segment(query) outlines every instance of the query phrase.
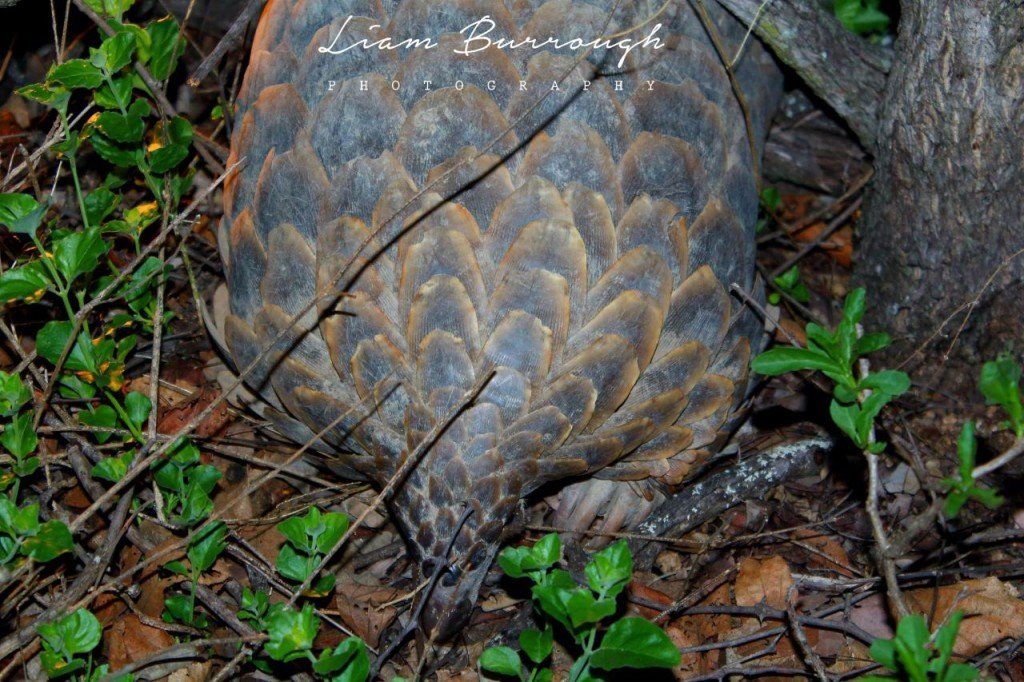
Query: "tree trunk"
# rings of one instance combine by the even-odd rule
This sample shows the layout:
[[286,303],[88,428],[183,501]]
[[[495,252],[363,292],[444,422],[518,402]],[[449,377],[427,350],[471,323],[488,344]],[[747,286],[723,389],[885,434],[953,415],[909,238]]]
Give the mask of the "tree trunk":
[[880,105],[876,149],[876,175],[866,201],[856,278],[870,288],[875,327],[891,330],[895,340],[893,356],[903,360],[919,349],[914,361],[929,360],[935,368],[950,356],[957,360],[950,368],[977,364],[1024,337],[1024,219],[1024,8],[1019,0],[904,0],[894,61]]
[[870,289],[869,324],[892,332],[895,339],[889,360],[910,359],[923,370],[918,376],[931,377],[942,367],[959,370],[988,359],[1024,338],[1024,199],[1024,2],[1020,0],[903,0],[894,54],[887,60],[885,51],[843,30],[820,3],[803,0],[717,0],[750,25],[761,39],[841,116],[875,158],[876,174],[866,199],[855,279]]

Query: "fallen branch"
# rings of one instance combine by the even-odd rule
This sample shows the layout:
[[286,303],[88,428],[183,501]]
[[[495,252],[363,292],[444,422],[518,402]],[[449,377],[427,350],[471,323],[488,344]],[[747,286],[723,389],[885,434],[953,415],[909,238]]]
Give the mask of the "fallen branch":
[[776,56],[794,70],[818,96],[825,100],[850,127],[864,145],[871,150],[876,144],[878,111],[892,57],[889,50],[872,44],[853,35],[817,3],[804,0],[774,0],[762,11],[763,0],[716,0],[750,27],[772,50]]
[[[833,448],[833,441],[827,437],[815,437],[779,445],[711,475],[663,502],[637,530],[642,534],[680,536],[742,502],[762,497],[778,485],[788,480],[816,473],[819,467],[818,456]],[[637,548],[633,542],[638,567],[649,567],[660,550],[660,544],[647,543]]]

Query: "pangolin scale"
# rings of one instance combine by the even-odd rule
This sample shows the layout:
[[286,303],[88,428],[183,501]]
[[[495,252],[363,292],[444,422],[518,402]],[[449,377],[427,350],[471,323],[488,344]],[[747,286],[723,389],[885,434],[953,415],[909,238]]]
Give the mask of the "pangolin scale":
[[[227,183],[219,246],[226,266],[229,312],[219,320],[220,339],[239,370],[259,360],[246,382],[266,403],[264,414],[298,443],[313,439],[337,471],[384,487],[418,445],[424,454],[388,499],[389,510],[426,575],[446,569],[423,614],[429,627],[448,635],[463,623],[521,499],[549,483],[565,485],[555,523],[583,529],[596,521],[614,529],[640,522],[652,499],[684,481],[713,451],[745,396],[749,357],[762,344],[763,326],[729,291],[732,283],[754,292],[754,226],[758,207],[748,131],[759,149],[780,88],[780,74],[756,40],[749,43],[735,71],[750,114],[750,127],[705,28],[687,2],[588,0],[269,0],[260,22],[240,96],[230,162],[244,162]],[[590,51],[552,45],[535,49],[488,49],[462,55],[467,26],[485,17],[494,22],[489,38],[596,38],[626,31],[637,40],[655,30],[663,45]],[[745,38],[742,26],[711,7],[723,44],[733,55]],[[437,47],[385,50],[366,46],[383,39],[433,39]],[[327,48],[361,42],[363,46],[333,54]]]

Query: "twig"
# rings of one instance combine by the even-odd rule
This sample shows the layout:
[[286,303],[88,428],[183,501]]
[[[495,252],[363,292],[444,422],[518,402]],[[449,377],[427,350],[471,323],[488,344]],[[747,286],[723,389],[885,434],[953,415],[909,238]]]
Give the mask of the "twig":
[[761,164],[757,148],[757,140],[749,107],[744,93],[734,72],[732,60],[729,59],[716,26],[709,14],[703,0],[693,0],[702,23],[709,36],[728,77],[738,104],[741,110],[746,129],[751,157],[751,170],[758,192],[760,193],[762,181],[760,169]]
[[249,0],[247,4],[230,26],[213,50],[200,64],[188,78],[188,85],[193,89],[198,87],[225,54],[239,41],[246,27],[262,7],[266,0]]
[[814,672],[817,678],[822,682],[827,682],[830,678],[821,659],[811,646],[804,631],[795,608],[795,596],[796,590],[795,585],[791,585],[786,595],[786,612],[788,622],[794,637],[804,657],[804,661]]
[[770,280],[783,274],[826,241],[832,234],[845,224],[848,219],[859,209],[864,197],[858,197],[838,215],[811,241],[807,243],[795,254],[773,270],[770,274]]
[[974,468],[971,475],[976,479],[980,478],[1006,465],[1024,453],[1024,438],[1018,438],[1010,448],[995,458],[985,463]]
[[[910,613],[897,580],[894,559],[889,541],[879,511],[878,505],[880,492],[879,467],[879,456],[868,448],[863,453],[867,461],[869,482],[865,505],[876,546],[875,551],[877,559],[884,576],[888,595],[900,618],[907,617]],[[864,378],[871,372],[868,358],[859,358],[858,363],[860,377]],[[857,398],[862,403],[871,394],[871,390],[865,390]],[[872,426],[868,439],[869,446],[876,442],[874,428]],[[862,327],[857,325],[857,337],[862,335]]]

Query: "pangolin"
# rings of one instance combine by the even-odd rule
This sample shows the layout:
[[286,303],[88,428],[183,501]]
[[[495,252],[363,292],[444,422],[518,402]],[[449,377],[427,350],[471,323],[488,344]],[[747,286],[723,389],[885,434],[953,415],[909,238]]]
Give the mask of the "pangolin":
[[[715,41],[687,0],[269,0],[260,21],[238,103],[230,159],[241,164],[226,185],[219,247],[226,267],[229,311],[220,321],[221,340],[238,370],[254,365],[246,384],[266,402],[264,414],[295,442],[314,441],[337,472],[394,489],[386,505],[425,575],[441,575],[423,611],[424,623],[442,637],[464,625],[487,571],[527,495],[564,486],[557,523],[579,529],[598,521],[614,529],[638,523],[654,498],[681,484],[712,453],[745,397],[749,357],[762,344],[763,324],[731,292],[733,283],[756,296],[754,227],[759,206],[753,170],[780,87],[780,74],[756,39],[745,42],[743,26],[712,6]],[[731,83],[714,41],[731,61],[745,44]]]

